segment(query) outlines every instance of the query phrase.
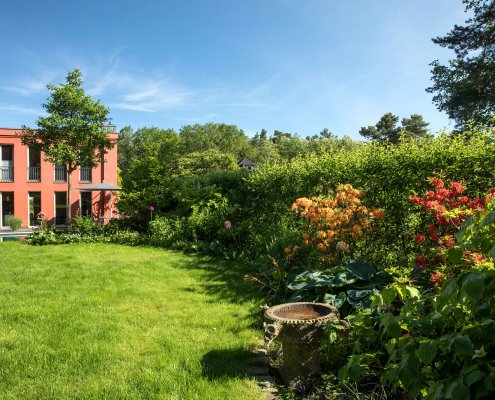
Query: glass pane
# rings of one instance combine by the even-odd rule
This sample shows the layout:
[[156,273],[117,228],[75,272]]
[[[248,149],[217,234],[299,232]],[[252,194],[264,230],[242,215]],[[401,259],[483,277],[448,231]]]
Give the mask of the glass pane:
[[81,192],[81,206],[80,210],[81,216],[91,216],[92,214],[91,210],[92,208],[92,192]]
[[7,225],[5,219],[7,215],[14,215],[14,193],[12,192],[3,192],[2,195],[2,217],[1,221],[3,226]]
[[58,225],[65,225],[67,220],[67,210],[66,206],[67,198],[66,192],[55,192],[55,224]]
[[1,159],[4,161],[13,161],[13,145],[2,145],[1,148]]
[[39,222],[37,219],[38,214],[41,212],[41,193],[39,192],[29,192],[29,225],[31,226],[35,226],[39,224]]
[[32,167],[39,167],[41,163],[41,155],[40,151],[35,149],[31,147],[29,147],[29,166]]

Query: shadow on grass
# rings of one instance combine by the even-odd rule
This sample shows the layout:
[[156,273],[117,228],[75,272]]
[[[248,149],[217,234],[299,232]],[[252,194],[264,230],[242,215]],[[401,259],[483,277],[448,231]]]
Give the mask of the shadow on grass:
[[205,354],[201,360],[202,372],[203,376],[210,380],[216,380],[228,378],[243,378],[249,375],[249,362],[252,357],[250,353],[244,349],[238,348],[240,349],[216,350],[212,350]]
[[[189,255],[187,261],[181,263],[181,267],[184,268],[200,270],[204,272],[202,287],[203,291],[217,300],[222,300],[237,304],[249,302],[253,302],[259,305],[264,304],[267,300],[266,294],[262,292],[261,287],[253,282],[245,281],[242,276],[253,272],[241,263],[233,261],[196,255]],[[194,291],[194,289],[186,289],[189,291]]]

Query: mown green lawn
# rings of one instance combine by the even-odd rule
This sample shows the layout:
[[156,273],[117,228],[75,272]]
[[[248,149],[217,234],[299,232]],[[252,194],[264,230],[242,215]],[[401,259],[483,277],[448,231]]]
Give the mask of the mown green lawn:
[[110,244],[82,244],[36,247],[15,243],[0,243],[0,399],[261,399],[254,380],[248,376],[250,356],[248,351],[260,337],[256,312],[261,301],[239,278],[240,274],[235,264],[208,260],[203,258],[147,247],[134,248]]

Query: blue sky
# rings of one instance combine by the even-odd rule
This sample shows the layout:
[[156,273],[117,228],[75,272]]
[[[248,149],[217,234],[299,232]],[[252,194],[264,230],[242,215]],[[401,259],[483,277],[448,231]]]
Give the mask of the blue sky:
[[223,122],[237,125],[251,135],[264,128],[271,132],[276,129],[304,136],[318,134],[324,127],[341,137],[346,134],[358,139],[360,126],[374,125],[385,112],[392,112],[402,118],[414,113],[422,114],[434,132],[444,127],[453,128],[446,115],[437,111],[424,89],[430,85],[430,62],[436,59],[447,60],[453,53],[432,43],[430,38],[447,33],[457,23],[463,23],[466,18],[461,0],[229,0],[95,1],[5,1],[0,3],[0,13],[2,17],[0,79],[0,127],[35,126],[36,117],[44,112],[41,105],[49,95],[45,84],[63,82],[69,70],[81,68],[87,92],[110,108],[113,121],[117,126],[179,128],[184,125],[209,122]]

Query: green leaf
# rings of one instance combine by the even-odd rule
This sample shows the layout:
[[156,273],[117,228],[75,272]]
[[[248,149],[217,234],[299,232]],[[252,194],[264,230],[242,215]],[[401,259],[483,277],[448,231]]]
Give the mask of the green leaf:
[[469,387],[475,383],[478,382],[484,378],[486,374],[482,371],[478,370],[475,370],[464,376],[464,383]]
[[332,281],[331,284],[332,287],[340,287],[356,282],[357,280],[353,275],[348,272],[340,272],[342,273],[338,273]]
[[348,270],[360,279],[365,280],[371,280],[373,276],[377,271],[373,266],[365,260],[350,260],[346,266]]
[[489,391],[494,391],[495,393],[495,372],[491,372],[483,381],[484,385]]
[[382,316],[381,321],[384,328],[387,333],[394,338],[399,338],[402,334],[402,329],[394,316],[390,313],[387,313]]
[[491,224],[495,222],[495,210],[493,210],[489,212],[481,222],[478,227],[478,231]]
[[389,305],[395,300],[396,296],[396,292],[393,287],[389,287],[391,288],[386,288],[382,290],[381,294],[384,302]]
[[447,258],[452,264],[457,265],[460,261],[462,257],[463,252],[462,248],[456,246],[448,250],[447,257]]
[[452,351],[458,355],[471,357],[474,353],[474,347],[472,342],[469,336],[458,336],[453,339],[451,343],[451,347]]
[[488,253],[488,254],[491,258],[495,260],[495,244]]
[[466,296],[475,301],[479,300],[482,297],[484,289],[484,281],[485,275],[480,272],[472,272],[465,278],[462,284],[461,291],[462,295]]
[[452,400],[465,400],[470,399],[470,392],[468,388],[464,383],[460,382],[456,382],[453,388],[452,393]]
[[438,400],[443,399],[445,398],[444,394],[444,390],[445,386],[443,383],[437,382],[429,386],[427,399],[432,400]]
[[375,291],[373,290],[357,290],[351,289],[347,291],[347,301],[354,307],[358,307],[365,306],[366,304],[371,302],[371,298],[370,300],[371,294],[372,296]]
[[417,355],[420,360],[423,364],[429,365],[432,362],[436,355],[438,350],[438,345],[434,342],[428,341],[424,341],[420,343],[419,348],[417,351]]

